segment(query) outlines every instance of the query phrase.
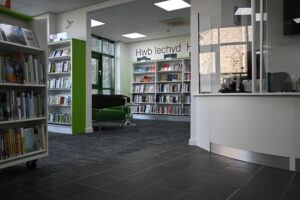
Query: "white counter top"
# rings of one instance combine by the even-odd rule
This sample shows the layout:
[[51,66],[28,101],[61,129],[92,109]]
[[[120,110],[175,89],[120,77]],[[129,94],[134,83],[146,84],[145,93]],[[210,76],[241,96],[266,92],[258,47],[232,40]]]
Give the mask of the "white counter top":
[[300,96],[300,92],[290,92],[282,93],[284,92],[279,92],[277,93],[210,93],[194,94],[191,96],[198,97],[202,97],[217,96],[221,96],[219,97],[226,96]]

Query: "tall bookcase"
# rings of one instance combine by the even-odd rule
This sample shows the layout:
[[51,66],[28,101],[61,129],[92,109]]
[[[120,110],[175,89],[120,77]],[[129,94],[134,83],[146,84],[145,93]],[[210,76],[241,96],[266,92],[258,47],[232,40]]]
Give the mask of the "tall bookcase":
[[0,7],[0,23],[15,26],[15,30],[19,27],[32,30],[35,34],[40,47],[33,47],[8,41],[8,38],[0,41],[0,69],[1,73],[0,82],[0,169],[3,168],[27,162],[27,167],[35,169],[37,160],[48,155],[48,131],[46,114],[47,112],[47,90],[46,83],[47,79],[46,72],[46,57],[44,49],[46,48],[47,25],[44,20],[35,20],[31,17]]
[[85,132],[86,106],[86,42],[78,39],[70,39],[62,41],[48,44],[48,78],[49,76],[48,85],[48,94],[49,92],[48,101],[48,115],[49,131],[53,132],[71,134],[81,134]]
[[158,115],[175,116],[190,116],[190,91],[191,71],[190,58],[177,58],[179,59],[165,60],[155,60],[144,62],[137,62],[133,63],[132,96],[132,102],[134,106],[132,108],[132,113],[135,114]]

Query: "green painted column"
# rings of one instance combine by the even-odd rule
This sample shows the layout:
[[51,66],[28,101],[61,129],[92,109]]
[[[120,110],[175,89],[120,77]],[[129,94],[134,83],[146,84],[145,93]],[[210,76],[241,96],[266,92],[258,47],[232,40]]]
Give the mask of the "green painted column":
[[72,133],[75,134],[81,134],[85,133],[86,123],[86,42],[81,40],[73,39],[72,40]]

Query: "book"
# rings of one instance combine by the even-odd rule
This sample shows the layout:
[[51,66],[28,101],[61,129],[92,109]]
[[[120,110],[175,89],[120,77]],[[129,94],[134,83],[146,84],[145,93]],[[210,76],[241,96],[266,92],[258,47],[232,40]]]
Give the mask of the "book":
[[25,40],[27,46],[36,47],[34,48],[39,48],[38,42],[36,37],[33,31],[25,28],[22,28],[23,33]]
[[10,25],[6,24],[0,24],[0,31],[4,40],[8,42],[16,43],[17,44],[26,45],[26,43],[23,31],[22,30],[19,26]]
[[27,128],[23,130],[24,136],[25,148],[25,152],[28,153],[36,150],[37,148],[37,143],[33,128]]

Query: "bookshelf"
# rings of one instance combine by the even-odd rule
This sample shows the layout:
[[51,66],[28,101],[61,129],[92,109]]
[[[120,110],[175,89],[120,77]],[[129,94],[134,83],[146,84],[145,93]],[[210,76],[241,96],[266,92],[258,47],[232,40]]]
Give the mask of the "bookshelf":
[[135,114],[158,115],[175,116],[190,116],[190,89],[191,71],[190,58],[177,58],[179,59],[165,60],[153,60],[146,62],[137,62],[133,63],[132,84],[132,103],[136,105],[132,107],[132,113]]
[[48,44],[48,70],[47,68],[48,76],[48,117],[49,131],[58,133],[75,134],[80,134],[85,132],[85,120],[86,96],[85,59],[85,51],[86,45],[85,41],[74,39],[69,39],[63,41],[51,43]]
[[[1,7],[0,12],[0,23],[2,27],[14,27],[14,31],[27,29],[36,34],[31,40],[39,44],[35,46],[31,46],[28,42],[28,38],[24,35],[23,39],[22,34],[17,36],[18,40],[12,41],[12,38],[3,38],[3,35],[7,36],[6,31],[2,32],[2,38],[0,38],[0,169],[24,163],[30,168],[35,168],[37,164],[37,160],[48,155],[48,130],[46,112],[47,114],[47,88],[46,84],[47,80],[46,71],[46,57],[45,50],[46,46],[47,24],[42,20],[37,20],[19,13]],[[21,42],[24,38],[26,43]]]

